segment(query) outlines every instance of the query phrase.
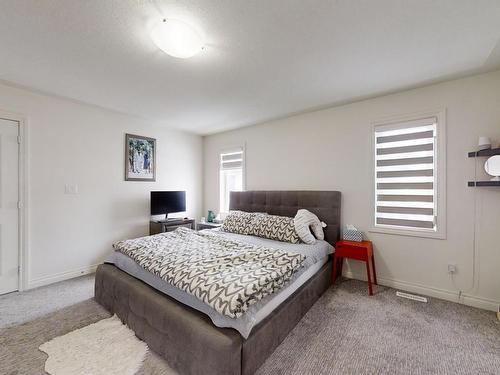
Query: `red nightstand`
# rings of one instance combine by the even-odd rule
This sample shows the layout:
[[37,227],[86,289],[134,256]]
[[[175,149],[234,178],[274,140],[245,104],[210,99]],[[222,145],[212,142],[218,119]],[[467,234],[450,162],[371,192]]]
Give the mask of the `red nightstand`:
[[346,258],[364,261],[366,265],[368,283],[369,295],[373,295],[372,286],[370,267],[369,263],[371,262],[373,271],[374,284],[377,284],[376,273],[373,252],[372,241],[365,241],[359,242],[342,240],[336,242],[333,264],[332,283],[336,281],[338,267],[341,276],[342,272],[342,264],[343,258]]

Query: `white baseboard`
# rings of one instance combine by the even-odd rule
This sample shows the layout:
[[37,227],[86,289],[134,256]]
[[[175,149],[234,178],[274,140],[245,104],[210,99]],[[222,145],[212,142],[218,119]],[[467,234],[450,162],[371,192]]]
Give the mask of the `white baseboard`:
[[45,276],[29,280],[26,289],[31,289],[39,287],[66,280],[80,276],[93,273],[96,271],[98,264],[94,264],[96,265],[92,265],[68,271],[61,272],[56,274]]
[[[377,276],[377,282],[381,285],[405,291],[423,295],[466,305],[482,309],[498,312],[498,308],[500,301],[493,300],[466,294],[462,294],[460,298],[458,292],[442,289],[404,281]],[[366,275],[356,275],[349,271],[345,271],[342,275],[348,278],[356,279],[366,281]]]

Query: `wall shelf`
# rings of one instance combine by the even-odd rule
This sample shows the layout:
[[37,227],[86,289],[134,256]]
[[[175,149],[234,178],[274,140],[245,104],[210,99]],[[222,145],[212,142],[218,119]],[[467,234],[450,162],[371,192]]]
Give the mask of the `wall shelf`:
[[475,181],[469,181],[468,184],[469,187],[500,187],[500,181],[479,181],[473,182]]
[[[468,153],[468,157],[488,157],[496,155],[500,155],[500,148],[497,148],[493,149],[487,149],[475,152],[470,152]],[[500,187],[500,181],[469,181],[468,184],[469,187]]]
[[497,148],[493,149],[488,149],[479,151],[471,152],[468,153],[468,157],[487,157],[496,155],[500,155],[500,148]]

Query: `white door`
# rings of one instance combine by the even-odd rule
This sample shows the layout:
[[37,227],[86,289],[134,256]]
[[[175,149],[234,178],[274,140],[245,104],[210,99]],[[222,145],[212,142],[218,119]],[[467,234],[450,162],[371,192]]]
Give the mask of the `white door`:
[[18,233],[19,217],[18,205],[19,197],[19,145],[18,141],[19,129],[19,123],[15,121],[0,119],[0,294],[6,293],[18,290],[19,280],[19,274],[18,270],[19,262],[19,237]]

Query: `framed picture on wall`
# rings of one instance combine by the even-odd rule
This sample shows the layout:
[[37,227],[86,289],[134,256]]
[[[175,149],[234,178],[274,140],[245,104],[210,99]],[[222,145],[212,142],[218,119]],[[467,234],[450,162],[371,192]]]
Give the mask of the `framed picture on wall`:
[[156,139],[130,134],[126,134],[125,151],[125,181],[156,181]]

